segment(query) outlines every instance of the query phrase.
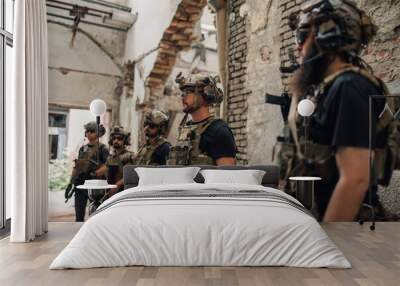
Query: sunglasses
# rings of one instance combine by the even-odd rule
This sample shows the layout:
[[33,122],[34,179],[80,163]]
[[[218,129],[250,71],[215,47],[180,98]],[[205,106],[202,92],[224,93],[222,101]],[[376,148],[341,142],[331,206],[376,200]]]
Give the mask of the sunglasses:
[[144,126],[147,127],[148,127],[152,129],[156,128],[157,126],[157,125],[151,122],[144,122]]
[[182,99],[183,98],[192,93],[195,93],[195,89],[193,88],[187,88],[183,90],[181,94]]
[[296,42],[298,46],[303,46],[306,41],[310,33],[310,28],[308,27],[302,27],[296,31]]
[[93,130],[89,129],[91,130],[86,130],[86,133],[96,133],[96,130]]
[[120,136],[114,136],[113,138],[113,142],[114,140],[123,141],[124,139],[124,137]]

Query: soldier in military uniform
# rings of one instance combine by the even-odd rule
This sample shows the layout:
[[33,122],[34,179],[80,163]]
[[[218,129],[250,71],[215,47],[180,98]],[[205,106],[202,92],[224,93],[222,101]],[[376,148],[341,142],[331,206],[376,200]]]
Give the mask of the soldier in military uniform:
[[104,166],[96,172],[96,176],[106,175],[108,183],[111,184],[117,185],[117,187],[108,191],[107,197],[110,197],[116,193],[123,190],[123,167],[128,164],[133,164],[133,152],[128,151],[126,147],[130,145],[130,133],[125,132],[122,126],[116,126],[111,130],[109,142],[109,146],[112,147],[112,152],[108,157],[105,166]]
[[[179,127],[177,141],[177,145],[172,148],[168,165],[235,165],[236,161],[236,146],[233,134],[226,122],[212,115],[209,108],[214,104],[222,101],[223,94],[221,89],[217,85],[217,79],[211,76],[198,74],[184,78],[180,73],[176,79],[182,94],[183,111],[185,115]],[[192,120],[187,120],[190,114]]]
[[[82,185],[87,180],[100,178],[96,175],[96,171],[102,167],[105,163],[109,154],[107,146],[101,143],[97,145],[97,122],[90,122],[84,125],[85,135],[89,142],[80,148],[79,151],[78,157],[75,161],[75,165],[72,172],[71,179],[71,184],[75,186]],[[75,205],[76,221],[80,222],[84,221],[85,214],[88,197],[88,191],[86,190],[75,188],[74,192],[75,196]],[[103,125],[100,125],[99,132],[99,136],[102,137],[105,133],[105,129]],[[96,155],[99,149],[99,156]],[[98,157],[99,162],[96,161]]]
[[134,165],[165,165],[170,152],[171,145],[164,136],[166,132],[168,127],[168,123],[169,119],[167,115],[162,112],[157,110],[154,110],[145,114],[144,125],[144,131],[146,138],[146,142],[139,149],[134,159]]
[[[376,29],[369,16],[359,9],[353,0],[326,0],[324,1],[309,1],[303,6],[299,15],[291,25],[296,31],[298,49],[302,63],[293,78],[291,86],[292,98],[289,120],[291,142],[283,142],[279,158],[285,178],[296,175],[313,175],[322,177],[321,183],[317,183],[315,197],[320,218],[326,221],[350,221],[356,218],[369,187],[369,95],[385,94],[384,84],[372,74],[371,70],[359,56],[362,48],[366,47],[376,33]],[[309,121],[309,138],[305,138],[304,129],[296,108],[299,101],[305,98],[311,99],[316,107]],[[384,107],[385,102],[375,100],[373,104],[372,127],[373,134],[372,149],[382,145],[377,135],[379,117]],[[374,205],[378,201],[375,196]],[[306,148],[309,154],[304,154]]]

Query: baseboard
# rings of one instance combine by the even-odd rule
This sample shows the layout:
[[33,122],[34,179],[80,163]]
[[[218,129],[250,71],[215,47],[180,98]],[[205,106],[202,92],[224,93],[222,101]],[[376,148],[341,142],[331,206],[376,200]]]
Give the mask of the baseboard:
[[6,220],[4,228],[1,228],[0,231],[0,239],[2,239],[10,235],[11,219],[12,218],[10,218]]

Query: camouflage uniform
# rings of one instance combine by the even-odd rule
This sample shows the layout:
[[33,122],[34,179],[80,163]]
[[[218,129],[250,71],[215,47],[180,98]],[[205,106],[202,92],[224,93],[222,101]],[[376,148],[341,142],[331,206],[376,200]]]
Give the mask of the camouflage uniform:
[[[211,156],[200,149],[200,140],[202,135],[213,122],[221,120],[212,116],[199,124],[193,124],[193,122],[187,120],[188,114],[186,114],[179,127],[176,147],[172,147],[170,157],[168,161],[168,165],[216,165],[215,161]],[[209,105],[222,102],[223,94],[221,89],[217,87],[217,78],[201,74],[191,75],[188,78],[182,77],[180,73],[175,80],[179,85],[180,90],[184,92],[187,89],[192,89],[194,93],[202,96]]]
[[133,161],[135,166],[136,165],[158,165],[154,160],[154,154],[159,147],[165,144],[169,144],[169,143],[166,139],[162,137],[158,137],[155,142],[151,142],[147,140],[146,144],[145,144],[139,148],[138,152]]
[[[99,145],[99,166],[97,163],[97,144],[86,144],[80,148],[79,152],[78,157],[75,161],[75,165],[71,182],[75,187],[84,184],[85,180],[94,179],[98,179],[94,173],[98,168],[106,162],[109,152],[107,146],[101,143]],[[86,206],[88,199],[88,194],[87,190],[80,189],[74,188],[75,198],[75,203],[76,221],[84,221]],[[85,132],[97,130],[97,126],[96,122],[89,122],[84,126]],[[105,128],[100,124],[99,135],[101,138],[105,133]]]
[[[155,158],[155,154],[158,150],[160,148],[166,144],[170,147],[170,143],[162,136],[165,134],[168,124],[169,119],[167,115],[162,112],[157,110],[154,110],[145,114],[144,126],[152,125],[157,128],[158,132],[157,137],[153,140],[147,139],[145,144],[140,147],[133,161],[133,165],[158,165],[162,163],[157,161]],[[163,157],[162,161],[166,161],[168,159]],[[166,157],[169,155],[166,153]]]
[[178,132],[177,144],[172,148],[169,161],[168,162],[169,165],[216,165],[216,162],[209,155],[205,153],[199,148],[201,136],[208,127],[217,119],[212,116],[205,121],[200,124],[191,124],[191,122],[186,122],[185,125],[180,126]]
[[107,169],[107,177],[108,181],[110,184],[114,184],[123,178],[123,167],[128,164],[133,164],[133,152],[128,151],[125,147],[121,150],[115,151],[111,154],[109,156],[106,163]]
[[[122,149],[117,149],[113,148],[113,152],[109,156],[106,163],[107,169],[107,179],[110,184],[114,184],[123,179],[123,167],[128,164],[133,164],[133,152],[127,150],[126,146],[130,144],[129,142],[130,138],[130,134],[125,132],[121,126],[117,126],[113,128],[110,134],[110,138],[109,143],[111,147],[114,139],[118,135],[123,137],[124,143]],[[122,187],[117,191],[122,191],[124,186],[120,186]]]

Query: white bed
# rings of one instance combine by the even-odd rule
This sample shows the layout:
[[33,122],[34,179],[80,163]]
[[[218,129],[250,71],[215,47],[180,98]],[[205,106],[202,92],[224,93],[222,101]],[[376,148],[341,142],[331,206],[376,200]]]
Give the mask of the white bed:
[[277,266],[351,268],[350,264],[322,229],[317,221],[303,209],[295,199],[278,190],[261,186],[230,184],[203,184],[193,183],[156,186],[142,186],[131,188],[114,196],[99,207],[98,212],[87,221],[73,239],[51,264],[50,269],[106,267],[135,265],[156,266]]

